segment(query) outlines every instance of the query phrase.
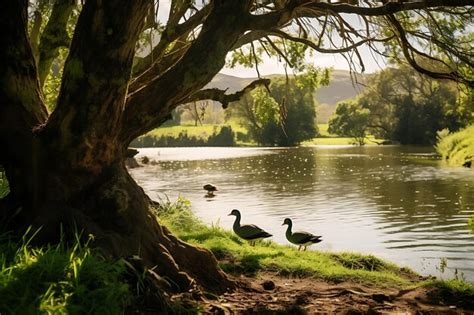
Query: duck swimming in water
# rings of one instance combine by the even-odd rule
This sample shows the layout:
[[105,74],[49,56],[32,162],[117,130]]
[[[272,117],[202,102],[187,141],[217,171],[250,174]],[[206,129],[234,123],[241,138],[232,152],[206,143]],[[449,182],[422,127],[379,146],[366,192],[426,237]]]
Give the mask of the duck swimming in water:
[[209,183],[205,185],[204,184],[203,189],[207,191],[207,195],[210,196],[214,196],[214,192],[218,190],[216,186],[212,184],[209,184]]

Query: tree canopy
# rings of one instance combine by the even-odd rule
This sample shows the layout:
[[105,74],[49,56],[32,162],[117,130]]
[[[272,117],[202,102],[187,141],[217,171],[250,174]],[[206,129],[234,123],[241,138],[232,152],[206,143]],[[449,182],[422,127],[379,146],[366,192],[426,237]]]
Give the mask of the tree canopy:
[[274,78],[269,86],[265,88],[261,87],[246,95],[238,102],[232,106],[228,112],[229,117],[238,118],[247,129],[251,137],[258,143],[265,145],[291,146],[296,145],[305,140],[309,140],[317,135],[316,122],[316,105],[314,99],[315,90],[321,85],[328,83],[330,72],[326,69],[322,69],[306,66],[306,72],[292,77]]
[[329,122],[328,133],[354,138],[356,143],[360,145],[364,145],[367,134],[370,112],[367,108],[363,108],[353,101],[343,102],[338,103],[335,113]]

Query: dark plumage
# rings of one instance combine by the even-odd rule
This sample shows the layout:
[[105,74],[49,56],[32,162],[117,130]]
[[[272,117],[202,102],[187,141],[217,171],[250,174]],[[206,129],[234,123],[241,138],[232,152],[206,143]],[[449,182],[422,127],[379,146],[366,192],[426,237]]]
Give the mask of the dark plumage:
[[303,247],[305,251],[307,247],[320,242],[322,241],[321,236],[317,236],[307,232],[303,232],[301,231],[292,233],[292,223],[291,219],[287,218],[283,221],[285,222],[281,225],[289,225],[285,234],[288,241],[296,245],[298,245],[298,250],[299,250]]
[[236,216],[233,226],[233,231],[240,237],[250,242],[251,245],[254,245],[256,241],[262,239],[267,238],[272,236],[272,235],[255,225],[240,225],[241,215],[239,210],[235,209],[228,215],[232,215]]
[[207,191],[208,195],[213,195],[215,191],[217,191],[218,190],[216,186],[208,183],[209,184],[204,185],[203,188],[203,189]]

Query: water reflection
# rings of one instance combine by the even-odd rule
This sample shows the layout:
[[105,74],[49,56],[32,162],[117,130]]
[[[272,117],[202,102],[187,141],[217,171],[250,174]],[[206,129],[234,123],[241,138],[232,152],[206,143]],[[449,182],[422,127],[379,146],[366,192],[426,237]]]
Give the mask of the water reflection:
[[[306,230],[324,236],[324,241],[314,247],[325,250],[346,250],[372,253],[409,266],[425,274],[438,274],[437,267],[444,256],[448,259],[448,272],[445,277],[457,269],[469,279],[474,280],[474,235],[470,234],[466,224],[469,217],[474,214],[474,174],[471,170],[441,167],[435,159],[430,149],[413,147],[333,147],[322,147],[268,149],[252,148],[206,148],[146,149],[140,153],[159,161],[157,165],[134,169],[132,174],[153,199],[166,194],[172,199],[182,195],[191,200],[196,214],[207,222],[218,222],[226,228],[231,228],[232,220],[226,215],[230,209],[237,208],[241,210],[243,223],[256,223],[272,233],[275,241],[287,244],[281,224],[284,217],[292,217],[296,229]],[[220,188],[213,198],[203,198],[202,185],[209,182],[213,183]]]

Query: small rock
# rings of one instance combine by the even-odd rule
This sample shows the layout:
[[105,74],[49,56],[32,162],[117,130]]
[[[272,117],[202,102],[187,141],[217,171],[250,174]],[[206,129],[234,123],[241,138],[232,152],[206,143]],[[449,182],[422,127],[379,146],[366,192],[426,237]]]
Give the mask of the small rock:
[[135,158],[131,157],[125,159],[125,163],[126,167],[131,168],[135,168],[140,167],[140,166],[136,160]]
[[148,164],[150,160],[147,156],[143,156],[141,159],[141,163],[144,164]]
[[373,294],[372,297],[373,300],[379,303],[381,303],[385,301],[389,301],[391,300],[390,296],[389,296],[385,294]]
[[269,280],[268,280],[264,282],[263,283],[262,285],[265,290],[271,290],[275,289],[275,285],[273,281]]
[[126,152],[126,156],[127,158],[131,158],[135,156],[135,155],[139,153],[140,152],[136,149],[132,148],[128,148]]
[[303,295],[299,295],[298,297],[297,295],[296,301],[295,301],[297,305],[307,304],[308,303],[308,299],[307,297]]

